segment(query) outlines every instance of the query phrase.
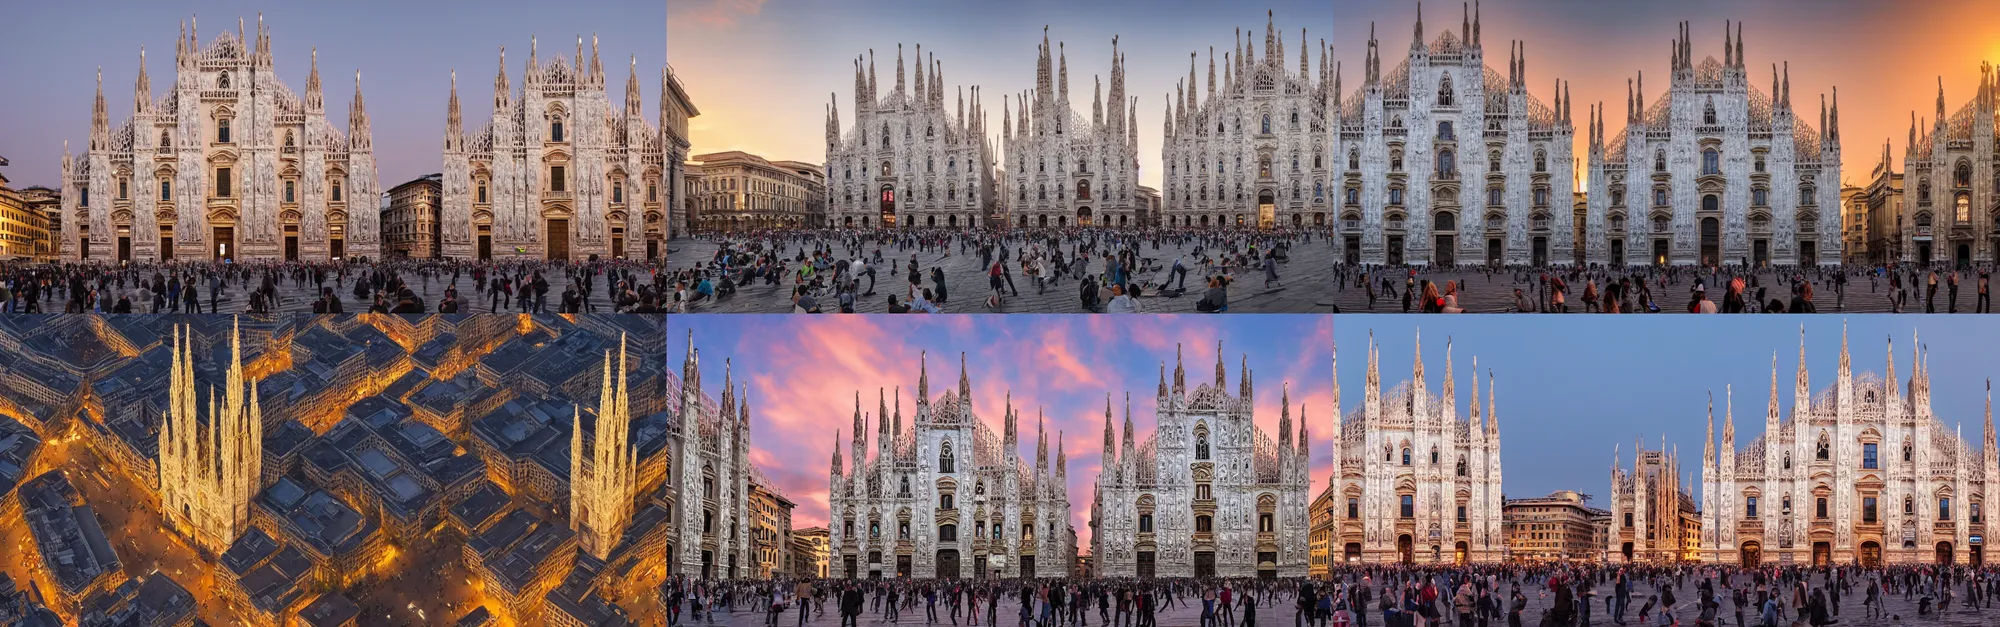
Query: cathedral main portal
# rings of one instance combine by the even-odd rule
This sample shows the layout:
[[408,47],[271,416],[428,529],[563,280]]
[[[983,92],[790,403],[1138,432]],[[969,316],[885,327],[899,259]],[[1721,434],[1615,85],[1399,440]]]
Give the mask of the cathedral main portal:
[[569,260],[569,228],[567,219],[548,219],[545,226],[546,234],[546,260]]
[[1276,227],[1275,206],[1275,198],[1272,192],[1265,191],[1259,194],[1258,217],[1258,224],[1261,229],[1270,229]]

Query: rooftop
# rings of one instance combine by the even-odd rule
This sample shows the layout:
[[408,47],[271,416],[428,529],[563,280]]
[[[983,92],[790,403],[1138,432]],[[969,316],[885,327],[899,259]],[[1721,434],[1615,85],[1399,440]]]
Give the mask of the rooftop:
[[0,499],[9,494],[21,483],[24,474],[31,460],[40,448],[41,441],[31,429],[21,423],[0,415]]
[[70,595],[77,595],[100,577],[117,572],[121,566],[93,509],[88,504],[81,504],[81,497],[60,471],[50,471],[21,486],[19,495],[25,518],[44,564],[53,574],[58,584]]
[[288,535],[297,540],[306,542],[323,555],[341,554],[358,547],[376,530],[375,524],[328,491],[305,485],[287,477],[281,478],[258,497],[257,503],[283,521]]
[[84,627],[122,627],[144,625],[174,625],[194,619],[197,607],[192,594],[164,573],[156,572],[136,579],[128,579],[112,591],[94,597],[86,603],[79,623]]
[[346,624],[360,615],[361,609],[355,602],[338,593],[326,593],[299,611],[298,618],[300,622],[309,627],[335,627]]

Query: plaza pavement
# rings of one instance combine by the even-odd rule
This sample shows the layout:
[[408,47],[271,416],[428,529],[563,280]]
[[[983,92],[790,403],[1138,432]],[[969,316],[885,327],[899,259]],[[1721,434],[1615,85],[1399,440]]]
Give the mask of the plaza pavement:
[[[1941,627],[1990,627],[2000,623],[2000,607],[1973,610],[1964,608],[1958,597],[1948,612],[1918,617],[1916,602],[1899,594],[1885,596],[1887,614],[1900,620],[1868,618],[1862,603],[1862,588],[1856,587],[1853,593],[1841,596],[1837,625],[1875,626],[1918,625]],[[872,602],[859,619],[860,626],[897,625],[909,626],[952,625],[947,607],[938,606],[938,622],[928,623],[923,605],[902,611],[899,621],[891,623],[874,610]],[[710,619],[692,620],[684,612],[679,623],[695,627],[724,624],[730,627],[756,627],[770,624],[768,613],[740,609],[734,612],[719,612]],[[1273,627],[1294,627],[1293,597],[1288,591],[1257,606],[1257,624]],[[1180,605],[1155,615],[1159,627],[1200,627],[1199,598],[1190,605]],[[1698,612],[1695,604],[1699,594],[1691,577],[1686,585],[1674,584],[1678,603],[1674,611],[1680,625],[1692,626]],[[1540,584],[1523,588],[1528,601],[1522,624],[1538,625],[1543,614],[1553,605],[1553,597],[1540,596]],[[983,608],[980,617],[982,627],[1021,627],[1018,597],[1002,598],[996,626],[986,626]],[[1604,599],[1612,593],[1611,584],[1597,585],[1590,625],[1608,626],[1616,624],[1605,611]],[[1635,586],[1631,606],[1624,617],[1628,625],[1640,627],[1637,614],[1648,595],[1658,592],[1652,585],[1642,582]],[[834,600],[827,601],[824,614],[809,616],[807,627],[840,627],[840,621]],[[777,627],[796,627],[799,623],[795,603],[778,616]],[[1724,598],[1719,613],[1723,625],[1736,626],[1732,603]],[[1383,624],[1382,615],[1371,608],[1366,625],[1379,627]],[[1104,627],[1093,607],[1086,618],[1086,626]],[[1757,611],[1747,606],[1745,618],[1757,625]],[[1644,627],[1660,624],[1657,609]],[[1503,620],[1489,623],[1495,627],[1506,625]],[[957,624],[966,624],[964,615]],[[1789,625],[1789,609],[1784,624]]]
[[[1381,296],[1371,308],[1366,291],[1349,281],[1336,285],[1336,254],[1329,240],[1318,238],[1311,242],[1292,245],[1289,261],[1278,265],[1279,284],[1266,289],[1261,270],[1251,269],[1237,274],[1228,289],[1229,313],[1402,313],[1401,299]],[[977,253],[958,253],[955,246],[949,258],[936,251],[918,252],[919,265],[926,274],[934,264],[945,268],[948,302],[940,307],[946,313],[1083,313],[1076,279],[1066,278],[1038,294],[1032,279],[1018,275],[1019,267],[1010,260],[1014,287],[998,310],[986,307],[987,277]],[[1458,305],[1472,313],[1513,312],[1515,287],[1521,287],[1533,298],[1534,284],[1513,282],[1513,273],[1488,274],[1470,270],[1417,273],[1419,281],[1462,281]],[[792,284],[789,278],[778,285],[764,285],[762,281],[739,287],[736,294],[694,305],[690,313],[789,313]],[[1838,302],[1832,285],[1815,285],[1815,300],[1820,313],[1886,313],[1891,311],[1888,280],[1878,280],[1873,287],[1866,277],[1849,279],[1844,307]],[[895,266],[896,276],[889,267],[877,267],[875,295],[856,299],[858,313],[886,312],[888,294],[902,299],[908,292],[908,278],[902,274],[912,251],[892,245],[883,249],[884,265]],[[1204,286],[1193,256],[1188,258],[1187,294],[1176,297],[1144,296],[1138,300],[1142,313],[1194,313]],[[688,268],[710,260],[720,245],[714,241],[682,238],[669,244],[668,261],[670,269]],[[1685,312],[1691,285],[1683,282],[1654,289],[1655,300],[1663,312]],[[1140,254],[1170,268],[1175,257],[1192,252],[1194,245],[1162,244],[1158,251],[1148,245]],[[1758,274],[1768,298],[1791,297],[1776,273],[1765,271]],[[1961,282],[1959,312],[1968,314],[1973,309],[1976,278]],[[1568,297],[1571,312],[1582,312],[1582,283],[1573,283]],[[823,311],[838,311],[832,295],[818,298]],[[1723,287],[1711,284],[1709,297],[1720,305]],[[1165,277],[1135,272],[1133,279],[1141,282]],[[1936,306],[1940,313],[1946,310],[1946,295],[1941,288]],[[1090,272],[1102,271],[1102,258],[1090,261]],[[1911,293],[1911,304],[1921,312],[1920,293]],[[1391,273],[1400,293],[1403,275]],[[866,293],[868,280],[860,281]]]

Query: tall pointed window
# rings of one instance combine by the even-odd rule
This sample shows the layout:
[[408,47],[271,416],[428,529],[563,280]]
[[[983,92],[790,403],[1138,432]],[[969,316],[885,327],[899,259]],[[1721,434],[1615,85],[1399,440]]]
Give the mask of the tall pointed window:
[[553,120],[550,126],[550,142],[561,142],[565,141],[564,136],[564,124],[559,120]]
[[230,120],[225,118],[217,121],[217,143],[231,143],[231,137]]
[[944,441],[941,445],[938,464],[940,473],[955,473],[955,458],[950,441]]
[[1454,106],[1455,95],[1451,83],[1451,78],[1447,75],[1440,79],[1440,83],[1437,96],[1437,105],[1443,107],[1449,107]]

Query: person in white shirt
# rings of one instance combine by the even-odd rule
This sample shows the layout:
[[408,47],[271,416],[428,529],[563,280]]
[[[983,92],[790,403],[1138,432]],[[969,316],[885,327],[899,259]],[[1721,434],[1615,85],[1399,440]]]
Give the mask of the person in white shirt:
[[1110,288],[1113,296],[1106,305],[1105,312],[1116,314],[1129,314],[1140,313],[1138,304],[1132,295],[1127,293],[1126,287],[1121,284],[1115,284]]

